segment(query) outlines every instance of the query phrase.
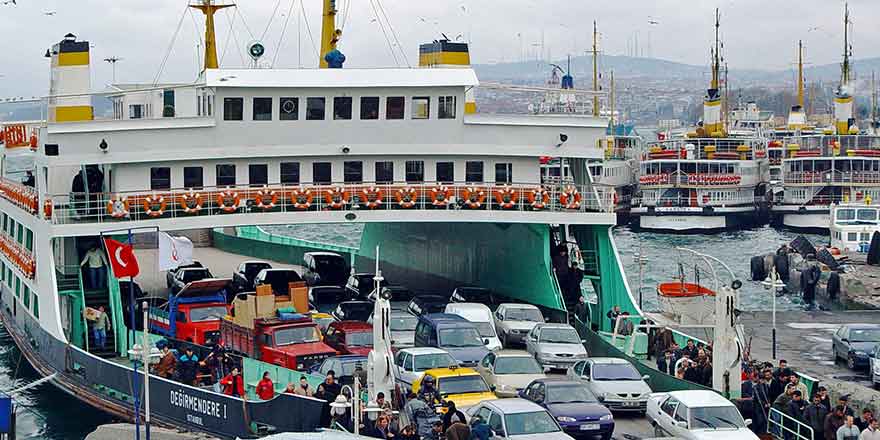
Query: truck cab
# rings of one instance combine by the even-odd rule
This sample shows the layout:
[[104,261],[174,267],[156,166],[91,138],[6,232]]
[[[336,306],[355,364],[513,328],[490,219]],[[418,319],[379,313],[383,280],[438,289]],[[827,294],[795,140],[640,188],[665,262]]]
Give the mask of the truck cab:
[[150,308],[149,315],[149,327],[151,332],[158,333],[170,338],[207,346],[217,344],[219,340],[220,322],[229,310],[226,300],[227,291],[231,284],[231,279],[205,279],[191,282],[187,284],[177,293],[169,297],[165,303],[159,306]]
[[335,350],[323,342],[318,324],[308,316],[292,313],[279,313],[278,317],[253,319],[253,329],[240,325],[228,319],[224,319],[221,324],[221,334],[224,345],[228,348],[252,358],[294,370],[305,371],[312,366],[321,363],[324,359],[337,354]]

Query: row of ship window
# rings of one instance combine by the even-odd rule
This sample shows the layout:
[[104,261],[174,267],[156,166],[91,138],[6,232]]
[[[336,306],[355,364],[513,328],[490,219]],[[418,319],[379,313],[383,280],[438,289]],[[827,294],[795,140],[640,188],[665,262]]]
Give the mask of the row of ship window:
[[[324,120],[328,118],[328,104],[333,104],[329,111],[332,120],[353,120],[357,114],[360,120],[380,120],[380,109],[382,105],[382,97],[362,97],[358,98],[359,112],[354,114],[355,99],[351,97],[308,97],[303,100],[305,104],[304,120]],[[271,97],[253,97],[251,104],[251,113],[253,121],[274,121],[277,108],[278,120],[285,121],[300,120],[300,97],[280,97],[277,101]],[[400,96],[384,97],[384,120],[400,120],[405,119],[408,98]],[[243,121],[245,117],[245,97],[228,97],[223,99],[223,121]],[[409,97],[410,119],[423,120],[432,118],[432,97],[428,96]],[[456,119],[456,96],[436,96],[437,106],[436,119]],[[209,101],[199,96],[199,114],[211,114],[213,99]]]
[[11,266],[7,266],[4,261],[0,261],[0,271],[3,283],[13,292],[16,299],[22,303],[25,309],[30,311],[35,318],[39,319],[39,302],[38,295],[34,292],[16,275]]
[[16,222],[14,218],[4,213],[2,223],[2,233],[16,241],[21,245],[22,245],[29,251],[33,252],[34,236],[33,232],[28,228],[23,226],[23,224]]
[[[171,167],[151,167],[150,172],[151,190],[168,190],[172,188]],[[220,187],[238,185],[236,164],[216,164],[215,186]],[[301,167],[300,162],[281,162],[279,166],[281,185],[296,185],[301,183],[300,175]],[[382,184],[390,184],[401,180],[395,178],[393,161],[378,161],[374,163],[375,171],[373,183]],[[344,161],[343,166],[343,182],[355,184],[364,182],[364,163],[360,161]],[[204,168],[200,166],[183,167],[183,188],[204,188]],[[425,183],[425,161],[405,161],[405,183]],[[312,184],[332,184],[332,162],[312,162]],[[248,185],[261,186],[269,184],[268,164],[248,164]],[[465,166],[465,182],[484,183],[484,161],[466,161]],[[454,174],[455,162],[436,162],[436,182],[451,183],[455,182]],[[504,184],[512,183],[512,163],[495,163],[495,183]]]

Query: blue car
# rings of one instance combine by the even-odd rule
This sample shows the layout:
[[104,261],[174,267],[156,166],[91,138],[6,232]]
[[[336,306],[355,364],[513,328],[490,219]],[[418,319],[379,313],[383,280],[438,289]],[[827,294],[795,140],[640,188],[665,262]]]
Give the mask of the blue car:
[[519,397],[532,401],[545,408],[557,421],[569,436],[580,439],[599,437],[603,440],[611,439],[614,429],[614,421],[611,412],[604,406],[599,403],[597,398],[584,386],[578,382],[559,378],[546,378],[533,381],[519,392]]

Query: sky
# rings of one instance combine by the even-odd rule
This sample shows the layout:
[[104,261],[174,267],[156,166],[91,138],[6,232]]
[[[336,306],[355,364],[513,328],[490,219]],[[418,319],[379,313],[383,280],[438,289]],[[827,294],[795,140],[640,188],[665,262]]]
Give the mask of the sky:
[[[471,42],[472,63],[490,63],[534,59],[542,53],[556,59],[589,51],[593,20],[598,21],[601,51],[613,55],[632,54],[636,38],[642,55],[697,65],[706,65],[713,36],[713,9],[720,8],[725,57],[731,70],[742,68],[776,70],[791,68],[796,59],[796,40],[804,39],[807,61],[813,64],[838,63],[843,52],[843,0],[336,0],[344,33],[340,48],[346,54],[348,67],[403,67],[417,64],[418,44],[439,38],[442,31],[449,37]],[[187,0],[16,0],[16,4],[0,4],[0,97],[46,95],[48,87],[48,63],[42,54],[69,32],[92,42],[92,90],[100,90],[113,81],[113,68],[103,59],[117,56],[116,81],[130,83],[187,82],[194,80],[199,73],[204,19],[200,11],[187,11]],[[237,0],[238,6],[219,13],[216,20],[221,67],[250,66],[245,47],[252,41],[262,41],[268,50],[260,65],[279,68],[314,67],[317,63],[321,0]],[[880,22],[879,0],[851,0],[853,51],[856,59],[880,56],[880,28],[871,24]]]

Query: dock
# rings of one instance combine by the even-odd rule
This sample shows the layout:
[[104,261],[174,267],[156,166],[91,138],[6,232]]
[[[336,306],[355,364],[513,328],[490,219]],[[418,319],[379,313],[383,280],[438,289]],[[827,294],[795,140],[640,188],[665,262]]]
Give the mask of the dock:
[[[116,424],[108,424],[99,426],[96,430],[86,436],[84,440],[109,440],[132,439],[135,437],[135,428],[134,424],[118,423]],[[185,432],[152,426],[150,432],[152,440],[220,440],[204,434]],[[140,430],[141,438],[145,438],[145,428],[141,425]]]

